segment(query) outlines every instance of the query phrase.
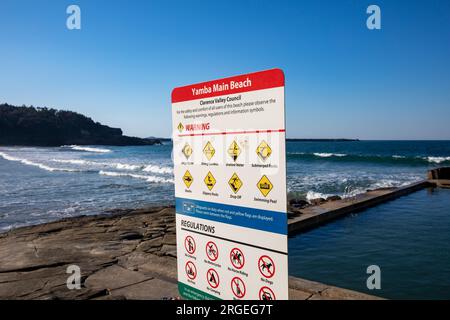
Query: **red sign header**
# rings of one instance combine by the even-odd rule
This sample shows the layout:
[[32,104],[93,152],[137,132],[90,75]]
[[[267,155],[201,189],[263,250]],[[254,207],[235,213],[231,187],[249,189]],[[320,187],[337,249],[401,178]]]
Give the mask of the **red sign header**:
[[278,69],[273,69],[264,71],[242,75],[226,78],[205,82],[187,86],[175,88],[172,92],[172,103],[187,101],[225,95],[241,93],[250,91],[266,89],[284,86],[284,75],[282,70]]

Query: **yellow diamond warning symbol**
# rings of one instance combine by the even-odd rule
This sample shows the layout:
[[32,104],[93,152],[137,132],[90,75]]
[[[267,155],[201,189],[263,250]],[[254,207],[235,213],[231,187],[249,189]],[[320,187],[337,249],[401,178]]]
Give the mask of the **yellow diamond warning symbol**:
[[182,150],[182,152],[185,156],[187,160],[191,155],[192,155],[193,151],[191,146],[187,143],[186,143]]
[[212,174],[213,173],[209,172],[208,173],[204,179],[204,181],[209,190],[212,190],[216,182],[216,180]]
[[183,178],[183,180],[185,184],[188,187],[186,188],[190,188],[190,187],[193,182],[193,178],[189,171],[187,170],[184,175]]
[[256,150],[256,152],[260,158],[260,159],[264,161],[268,158],[269,158],[272,152],[272,150],[268,144],[264,141],[262,141],[259,145]]
[[241,152],[241,150],[236,142],[237,141],[233,141],[233,142],[228,149],[228,153],[234,161],[236,161]]
[[180,133],[184,130],[184,127],[182,123],[180,122],[178,126],[177,125],[177,129],[178,129]]
[[260,191],[263,195],[265,197],[269,194],[273,187],[272,183],[270,181],[267,177],[266,175],[263,175],[261,179],[258,181],[257,186]]
[[208,160],[212,160],[211,159],[214,155],[215,154],[215,150],[211,143],[208,141],[203,150],[204,153]]
[[235,172],[231,178],[230,178],[229,182],[228,182],[230,186],[234,193],[237,193],[242,186],[243,184],[242,182],[236,173]]

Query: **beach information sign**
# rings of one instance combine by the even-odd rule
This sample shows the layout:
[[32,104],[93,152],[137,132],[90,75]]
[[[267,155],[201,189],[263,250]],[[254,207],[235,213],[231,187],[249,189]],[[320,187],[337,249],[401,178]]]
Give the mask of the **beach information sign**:
[[288,299],[287,213],[286,190],[284,74],[278,69],[269,70],[176,88],[172,93],[173,148],[176,209],[177,253],[179,292],[185,299],[213,299],[262,300]]

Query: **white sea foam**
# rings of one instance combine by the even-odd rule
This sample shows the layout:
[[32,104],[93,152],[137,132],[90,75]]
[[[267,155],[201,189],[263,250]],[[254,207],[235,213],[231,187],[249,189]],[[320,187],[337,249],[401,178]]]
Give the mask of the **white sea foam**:
[[313,200],[314,199],[322,198],[326,199],[328,197],[333,195],[329,194],[326,194],[318,192],[312,191],[308,191],[306,196],[306,200],[309,201]]
[[124,163],[106,162],[90,161],[79,159],[52,159],[52,161],[59,163],[64,163],[78,165],[84,165],[99,166],[113,168],[120,170],[134,171],[141,170],[145,172],[148,172],[160,174],[173,174],[173,168],[168,167],[153,165],[130,164]]
[[130,177],[138,179],[146,180],[147,182],[162,183],[174,183],[173,179],[168,179],[160,177],[154,176],[143,175],[120,172],[106,171],[101,170],[99,173],[101,175],[116,177]]
[[103,148],[99,148],[89,147],[74,145],[70,145],[66,146],[61,146],[64,147],[69,148],[73,150],[90,152],[103,153],[107,153],[112,152],[111,150]]
[[47,165],[40,163],[34,162],[30,160],[21,158],[18,158],[14,157],[2,152],[0,152],[0,156],[2,157],[6,160],[12,161],[19,162],[26,165],[33,166],[37,167],[44,170],[52,172],[54,171],[71,172],[78,172],[81,170],[66,168],[59,168],[51,167]]
[[84,165],[92,163],[90,162],[85,160],[73,159],[52,159],[52,161],[59,163],[63,163],[79,165]]
[[117,168],[117,169],[124,170],[137,170],[143,167],[139,165],[126,164],[120,163],[111,164]]
[[173,169],[169,167],[162,167],[154,165],[147,165],[142,170],[142,171],[162,174],[169,174],[173,173]]
[[395,155],[393,155],[392,158],[397,159],[402,159],[407,158],[405,156]]
[[450,161],[450,157],[437,157],[429,156],[424,159],[431,163],[441,163],[446,161]]
[[325,157],[323,158],[332,157],[343,157],[347,156],[346,154],[336,153],[314,153],[312,154],[318,157]]
[[78,159],[52,159],[52,161],[59,163],[65,163],[77,165],[89,165],[98,166],[111,167],[116,168],[120,170],[137,170],[143,167],[140,165],[135,165],[120,163],[114,163],[102,162],[90,161]]

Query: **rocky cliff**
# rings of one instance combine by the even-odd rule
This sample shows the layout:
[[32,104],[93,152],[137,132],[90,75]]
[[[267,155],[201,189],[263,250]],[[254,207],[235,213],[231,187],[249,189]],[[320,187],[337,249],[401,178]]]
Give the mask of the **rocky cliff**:
[[112,128],[94,121],[90,118],[75,112],[45,108],[25,107],[27,106],[18,107],[6,104],[0,104],[0,145],[44,146],[79,145],[112,145],[116,146],[135,145],[151,145],[160,143],[159,139],[143,139],[135,137],[124,136],[121,129],[117,128]]

